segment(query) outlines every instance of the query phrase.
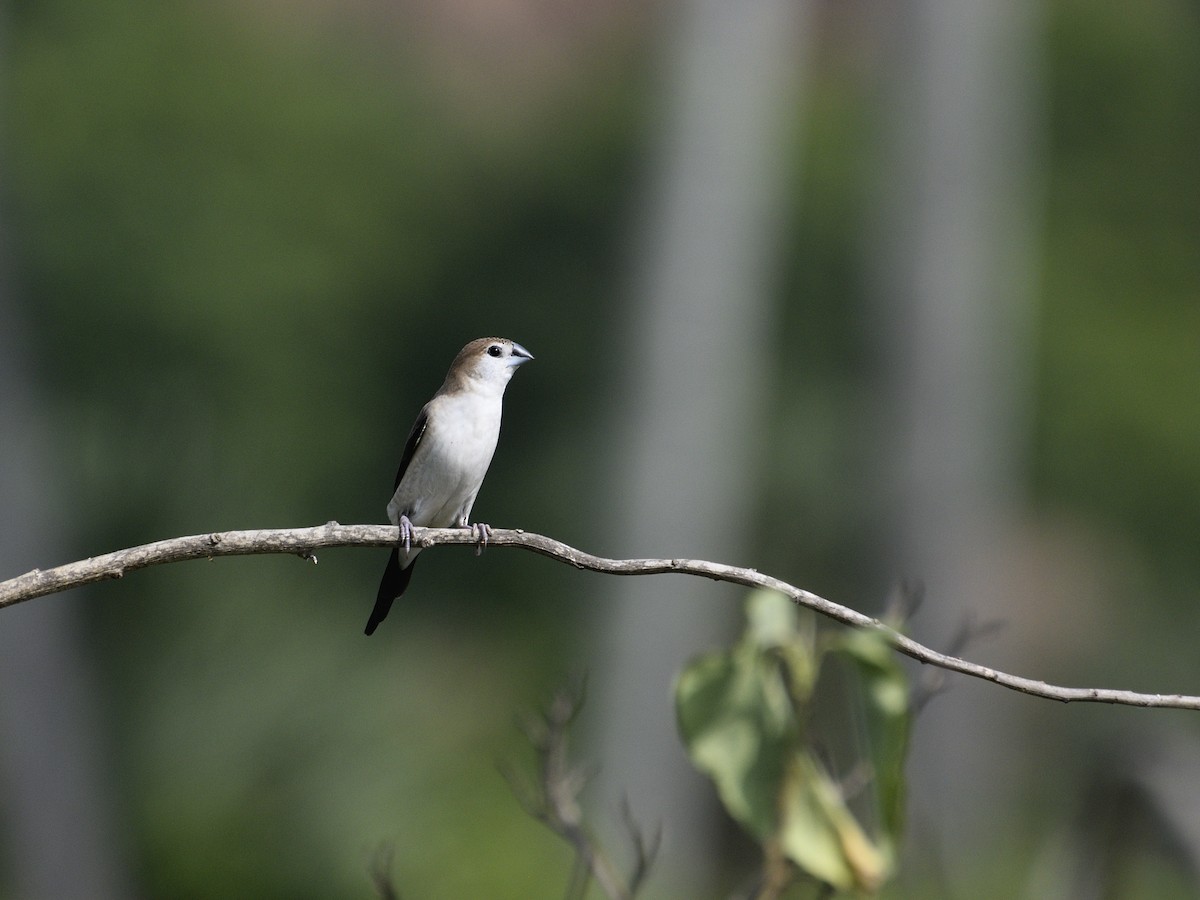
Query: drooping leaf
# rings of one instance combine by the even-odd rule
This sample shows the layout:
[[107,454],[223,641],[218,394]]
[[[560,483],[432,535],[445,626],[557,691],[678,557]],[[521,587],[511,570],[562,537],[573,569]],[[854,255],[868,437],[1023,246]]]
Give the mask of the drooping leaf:
[[881,632],[855,629],[842,633],[829,649],[833,652],[840,653],[855,666],[861,682],[868,727],[868,752],[880,814],[880,824],[886,841],[898,841],[903,822],[905,786],[904,770],[911,720],[908,681],[894,652]]
[[[712,779],[729,814],[760,842],[774,845],[802,871],[840,890],[876,891],[891,873],[903,806],[903,765],[909,716],[907,682],[883,634],[853,629],[817,644],[813,622],[784,595],[762,590],[748,597],[746,633],[732,649],[702,656],[687,666],[676,682],[676,705],[681,734],[694,765]],[[867,831],[851,809],[837,780],[823,768],[804,731],[823,658],[830,653],[844,657],[857,673],[870,733],[869,762],[880,807],[879,826]]]
[[804,871],[841,890],[856,889],[875,892],[890,872],[889,854],[880,849],[864,831],[847,806],[840,788],[807,751],[796,753],[789,768],[781,803],[780,843],[785,854]]
[[794,744],[794,725],[787,695],[777,672],[778,665],[750,641],[743,640],[730,651],[709,654],[689,663],[676,682],[677,722],[692,763],[713,780],[726,810],[756,838],[763,841],[776,831],[777,797],[785,769],[785,762]]
[[790,691],[793,703],[802,705],[808,702],[816,682],[820,656],[816,653],[815,623],[812,613],[801,609],[785,595],[773,590],[755,590],[746,601],[747,628],[746,639],[752,641],[765,652],[770,651],[785,664],[786,687]]

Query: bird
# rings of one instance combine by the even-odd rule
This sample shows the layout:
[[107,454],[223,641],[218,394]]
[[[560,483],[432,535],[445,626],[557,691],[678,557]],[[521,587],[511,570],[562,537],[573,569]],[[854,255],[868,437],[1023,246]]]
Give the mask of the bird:
[[395,599],[406,592],[420,548],[411,547],[413,526],[471,528],[482,551],[491,533],[491,527],[480,522],[471,526],[469,517],[496,448],[500,431],[503,394],[517,367],[535,358],[523,346],[509,339],[488,336],[467,343],[453,360],[442,386],[421,410],[408,435],[395,481],[394,493],[387,507],[389,521],[400,528],[400,541],[391,553],[364,634],[371,635],[387,615]]

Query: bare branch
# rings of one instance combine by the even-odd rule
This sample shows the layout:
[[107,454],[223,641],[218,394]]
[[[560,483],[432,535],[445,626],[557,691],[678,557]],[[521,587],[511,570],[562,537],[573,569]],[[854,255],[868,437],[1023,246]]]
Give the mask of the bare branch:
[[[930,649],[881,621],[752,569],[690,559],[609,559],[592,555],[550,538],[518,529],[493,529],[488,546],[520,547],[582,569],[616,575],[687,574],[740,585],[778,590],[798,604],[848,626],[880,631],[896,650],[920,662],[974,677],[1029,695],[1066,702],[1097,702],[1146,707],[1200,709],[1200,696],[1138,693],[1128,690],[1062,687],[1004,672]],[[46,570],[35,570],[0,584],[0,608],[81,585],[122,577],[129,571],[165,563],[230,555],[293,554],[310,560],[316,550],[328,547],[361,546],[391,546],[399,539],[396,526],[347,525],[331,522],[311,528],[217,532],[158,541]],[[475,546],[475,537],[469,529],[414,528],[414,543],[422,547],[451,544]]]
[[593,878],[609,900],[632,900],[643,881],[651,860],[642,848],[639,832],[633,832],[638,854],[635,878],[627,885],[622,882],[614,866],[586,828],[578,798],[587,781],[587,773],[569,762],[567,745],[568,730],[583,703],[583,685],[558,690],[540,718],[524,722],[522,726],[536,753],[538,774],[536,786],[521,778],[510,766],[501,769],[525,812],[542,823],[572,846],[576,854],[566,898],[582,898],[586,894],[588,882]]

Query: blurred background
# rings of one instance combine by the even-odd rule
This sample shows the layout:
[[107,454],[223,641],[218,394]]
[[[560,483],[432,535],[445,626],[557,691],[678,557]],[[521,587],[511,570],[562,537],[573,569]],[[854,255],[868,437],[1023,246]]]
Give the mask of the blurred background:
[[[925,585],[913,636],[987,664],[1056,683],[1199,694],[1200,377],[1200,10],[1186,0],[1147,0],[1131,11],[1077,0],[906,3],[680,0],[230,3],[46,0],[5,4],[0,35],[0,578],[160,538],[224,529],[381,521],[407,429],[462,343],[494,333],[520,341],[537,357],[509,386],[501,444],[474,513],[495,526],[528,528],[605,555],[698,557],[751,566],[872,614],[903,578]],[[567,846],[523,814],[496,766],[529,758],[515,719],[585,672],[589,693],[574,752],[599,768],[587,811],[620,860],[619,800],[666,835],[648,897],[720,897],[749,883],[754,849],[724,821],[675,741],[670,679],[688,657],[736,635],[742,593],[726,584],[590,576],[521,552],[444,549],[424,555],[411,591],[371,640],[361,634],[387,552],[327,550],[316,567],[294,558],[253,557],[167,566],[0,612],[0,897],[371,897],[370,869],[388,855],[402,897],[560,897],[572,864]],[[1193,713],[1057,705],[954,678],[917,719],[910,759],[909,832],[895,897],[1191,897],[1200,892],[1200,722]]]

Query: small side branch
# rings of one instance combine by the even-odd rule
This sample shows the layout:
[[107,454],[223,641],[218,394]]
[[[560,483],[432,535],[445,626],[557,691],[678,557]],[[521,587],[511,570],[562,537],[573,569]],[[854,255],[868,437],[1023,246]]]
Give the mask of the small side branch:
[[590,775],[584,768],[571,764],[568,755],[568,732],[583,703],[583,686],[559,689],[542,716],[527,718],[521,725],[537,756],[537,778],[531,782],[523,778],[511,767],[503,766],[501,770],[525,812],[565,840],[575,850],[575,862],[566,897],[581,900],[586,894],[589,881],[594,880],[609,900],[633,900],[643,885],[659,849],[660,833],[647,840],[626,806],[622,810],[635,855],[634,870],[627,880],[621,877],[616,867],[585,825],[579,797]]
[[[488,545],[495,547],[519,547],[582,569],[616,575],[686,574],[745,586],[778,590],[798,604],[848,626],[880,631],[896,650],[920,662],[990,682],[1028,695],[1067,702],[1095,702],[1135,706],[1200,710],[1200,697],[1176,694],[1141,693],[1117,689],[1081,688],[1058,686],[1001,671],[931,649],[878,620],[752,569],[693,559],[609,559],[589,554],[546,536],[518,530],[493,529]],[[399,536],[396,526],[348,525],[330,522],[320,527],[219,532],[169,539],[122,550],[46,570],[36,570],[0,583],[0,608],[89,583],[122,577],[129,571],[166,563],[231,555],[290,554],[312,559],[316,550],[332,547],[361,546],[377,547],[392,546]],[[414,542],[422,547],[452,544],[475,545],[471,530],[414,528]]]

